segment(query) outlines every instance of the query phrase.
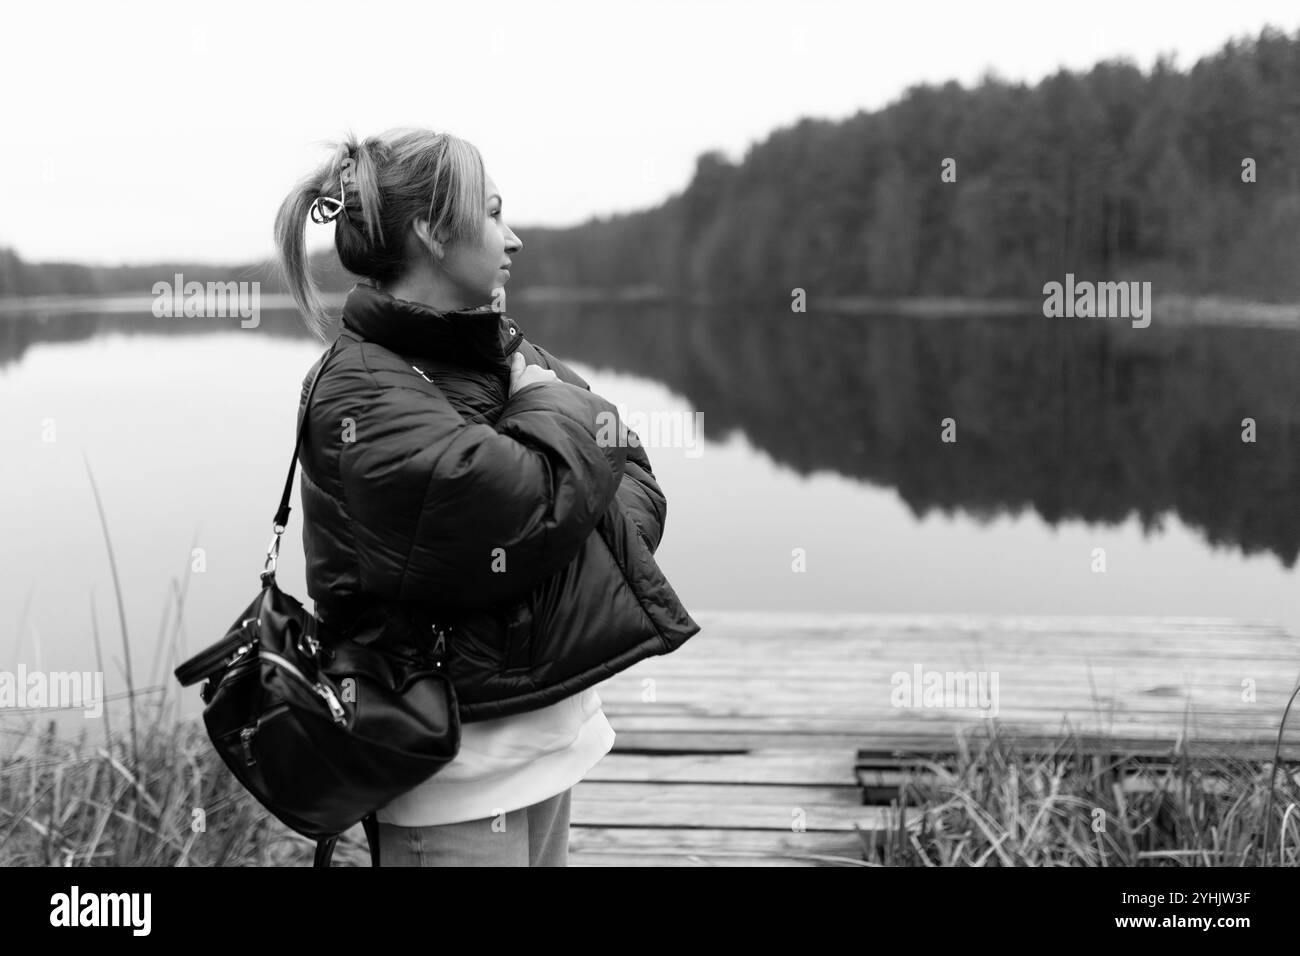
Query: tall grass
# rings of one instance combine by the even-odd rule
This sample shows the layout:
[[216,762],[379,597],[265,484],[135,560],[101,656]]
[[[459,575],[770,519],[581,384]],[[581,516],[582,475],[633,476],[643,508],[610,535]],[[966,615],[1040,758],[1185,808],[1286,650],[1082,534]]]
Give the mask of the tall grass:
[[[242,788],[214,752],[201,723],[178,719],[167,726],[148,720],[137,742],[140,761],[136,774],[114,754],[131,741],[111,741],[107,747],[90,740],[84,730],[72,741],[60,738],[52,721],[41,731],[29,717],[23,727],[0,726],[5,741],[0,750],[0,866],[142,866],[311,865],[314,844],[271,818]],[[334,865],[368,865],[369,855],[359,827],[338,842]],[[126,704],[146,709],[142,700],[127,698]]]
[[[125,603],[106,514],[89,460],[86,466],[103,533],[114,589],[123,653],[126,694],[106,697],[103,712],[104,741],[92,741],[85,725],[74,742],[60,738],[55,721],[38,730],[32,713],[0,711],[0,866],[47,865],[145,865],[188,866],[311,864],[315,844],[281,825],[244,791],[216,754],[201,723],[179,718],[172,670],[179,661],[188,568],[184,587],[174,579],[159,630],[151,677],[163,666],[162,683],[136,687]],[[359,827],[339,842],[335,852],[336,865],[368,863],[369,853]],[[106,673],[94,594],[90,596],[91,630],[99,672]],[[116,702],[126,707],[128,735],[113,734],[112,705]],[[174,601],[175,614],[169,638],[166,625]]]
[[[1293,771],[1274,775],[1273,766],[1235,759],[1193,760],[1183,754],[1156,768],[1128,756],[1097,755],[1084,749],[1078,735],[1063,734],[1052,753],[1018,751],[1016,740],[993,732],[985,739],[955,736],[955,763],[917,760],[916,778],[902,783],[891,828],[861,835],[864,862],[894,866],[1300,866],[1300,790]],[[200,721],[148,719],[162,688],[141,688],[120,703],[141,709],[138,774],[116,756],[127,751],[130,740],[90,741],[85,730],[72,742],[59,737],[52,721],[40,731],[30,718],[23,728],[0,727],[0,865],[151,865],[174,866],[311,865],[314,843],[283,826],[248,796],[217,756]],[[359,826],[339,840],[334,865],[368,866],[369,852]],[[1272,834],[1266,856],[1265,830]]]
[[1078,734],[1065,733],[1050,753],[1020,751],[1014,737],[1002,736],[996,724],[970,736],[958,735],[955,761],[915,760],[915,777],[905,777],[888,814],[890,825],[878,831],[860,831],[866,860],[893,866],[1300,866],[1300,786],[1292,773],[1276,774],[1277,759],[1259,764],[1225,755],[1192,760],[1187,747],[1171,748],[1168,760],[1157,764],[1124,753],[1124,743],[1116,738],[1112,753],[1098,753],[1095,736],[1085,745]]

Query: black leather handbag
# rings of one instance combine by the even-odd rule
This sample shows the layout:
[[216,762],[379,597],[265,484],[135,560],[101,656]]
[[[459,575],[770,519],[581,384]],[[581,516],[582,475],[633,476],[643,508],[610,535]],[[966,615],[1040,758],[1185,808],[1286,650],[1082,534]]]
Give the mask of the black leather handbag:
[[314,866],[328,868],[338,836],[361,821],[370,845],[372,865],[379,865],[377,809],[440,771],[459,751],[461,727],[455,690],[446,672],[446,642],[453,629],[417,608],[407,608],[393,626],[367,631],[368,642],[332,630],[276,585],[275,566],[289,513],[290,491],[316,385],[338,345],[335,341],[311,382],[261,579],[262,589],[217,643],[183,663],[173,673],[184,687],[203,680],[204,723],[215,749],[238,780],[269,812],[295,832],[317,841]]

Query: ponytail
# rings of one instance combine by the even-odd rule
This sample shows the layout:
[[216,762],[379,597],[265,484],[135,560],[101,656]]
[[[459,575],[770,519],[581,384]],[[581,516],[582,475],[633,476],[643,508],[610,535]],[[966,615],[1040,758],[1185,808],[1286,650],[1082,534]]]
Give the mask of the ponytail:
[[274,231],[278,262],[281,274],[308,328],[323,342],[327,339],[330,322],[313,279],[305,247],[305,231],[310,209],[321,194],[323,175],[319,171],[300,182],[282,203],[276,217]]

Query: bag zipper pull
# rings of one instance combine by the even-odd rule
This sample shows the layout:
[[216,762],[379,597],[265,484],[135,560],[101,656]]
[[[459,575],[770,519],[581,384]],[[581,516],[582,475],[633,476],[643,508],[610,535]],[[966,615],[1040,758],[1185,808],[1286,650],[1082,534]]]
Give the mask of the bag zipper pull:
[[433,624],[432,628],[436,636],[433,652],[435,659],[435,665],[441,668],[446,650],[445,635],[445,629]]
[[249,766],[255,765],[256,761],[252,753],[251,746],[252,739],[256,732],[256,726],[250,726],[242,729],[240,734],[242,747],[246,764]]
[[316,691],[325,701],[331,712],[333,718],[338,724],[346,725],[346,713],[341,703],[330,687],[323,683],[316,684]]

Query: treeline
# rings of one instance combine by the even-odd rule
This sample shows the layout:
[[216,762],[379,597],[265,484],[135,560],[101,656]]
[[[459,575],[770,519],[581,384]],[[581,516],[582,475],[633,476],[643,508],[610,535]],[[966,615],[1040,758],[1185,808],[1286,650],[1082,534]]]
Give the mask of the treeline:
[[[972,90],[955,83],[911,88],[896,104],[839,122],[805,120],[753,147],[738,166],[713,153],[701,157],[689,189],[653,210],[551,235],[533,245],[535,271],[579,285],[652,283],[733,297],[788,295],[797,286],[812,295],[930,295],[1040,297],[1043,283],[1070,271],[1081,277],[1151,280],[1156,291],[1230,295],[1272,301],[1300,296],[1300,38],[1267,29],[1255,40],[1232,42],[1183,73],[1164,58],[1147,73],[1125,62],[1104,62],[1085,73],[1061,71],[1031,87],[988,77]],[[940,178],[945,158],[955,159],[955,182]],[[1243,182],[1243,159],[1253,159],[1256,183]]]
[[[605,287],[645,286],[738,299],[788,294],[797,286],[815,295],[933,295],[1038,297],[1044,282],[1063,275],[1152,281],[1158,293],[1219,294],[1271,301],[1300,297],[1300,35],[1269,29],[1253,39],[1230,42],[1184,72],[1163,58],[1147,73],[1127,62],[1107,61],[1082,74],[1063,70],[1033,85],[1011,84],[989,75],[971,90],[955,83],[911,87],[897,103],[838,122],[805,120],[755,145],[738,165],[713,152],[701,156],[689,187],[651,210],[595,220],[567,230],[517,228],[529,241],[514,285]],[[147,292],[149,283],[174,270],[204,281],[203,266],[103,269],[63,264],[28,264],[0,251],[0,294]],[[244,270],[208,269],[214,279],[261,278],[269,291],[279,287],[269,269],[254,265]],[[345,289],[349,281],[330,253],[320,260],[325,287]],[[941,179],[944,159],[955,160],[955,182]],[[1245,159],[1253,160],[1256,182],[1242,182]]]
[[[210,282],[259,281],[263,292],[285,291],[272,264],[255,262],[243,265],[227,266],[196,262],[172,262],[127,266],[92,266],[74,263],[28,263],[10,249],[0,248],[0,296],[79,295],[129,295],[148,296],[157,281],[171,282],[175,274],[181,273],[187,281]],[[328,288],[346,289],[351,281],[332,252],[314,258],[314,267],[319,280]]]

